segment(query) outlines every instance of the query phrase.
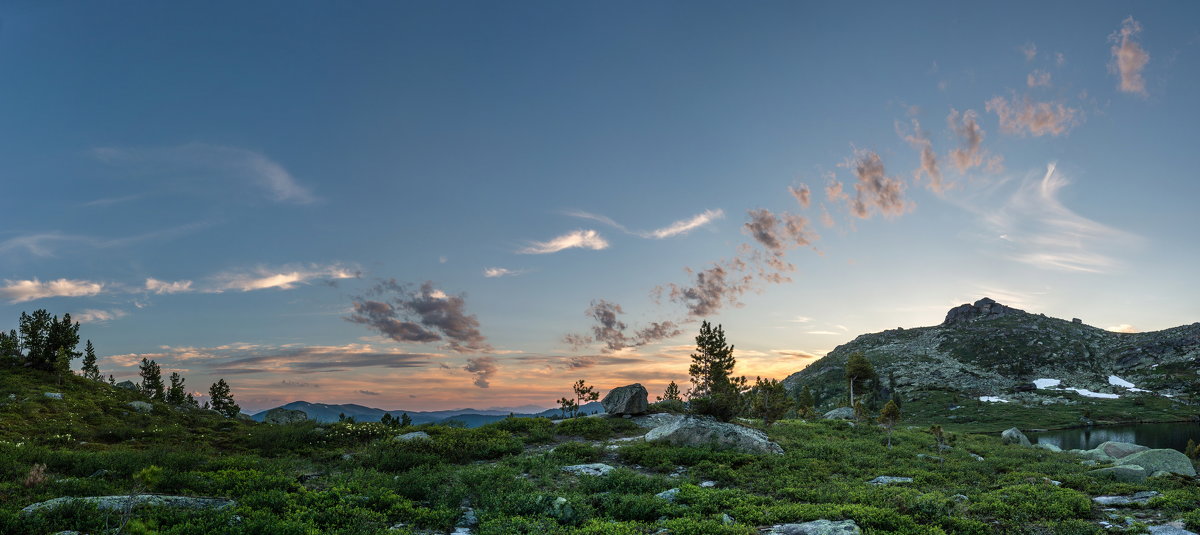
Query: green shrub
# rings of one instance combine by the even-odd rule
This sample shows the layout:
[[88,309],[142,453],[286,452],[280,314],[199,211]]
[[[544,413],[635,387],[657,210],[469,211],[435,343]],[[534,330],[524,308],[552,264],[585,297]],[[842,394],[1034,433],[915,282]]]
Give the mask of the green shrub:
[[555,430],[557,434],[567,436],[579,436],[591,440],[605,440],[613,437],[615,433],[608,417],[588,417],[570,418],[562,421],[556,426]]

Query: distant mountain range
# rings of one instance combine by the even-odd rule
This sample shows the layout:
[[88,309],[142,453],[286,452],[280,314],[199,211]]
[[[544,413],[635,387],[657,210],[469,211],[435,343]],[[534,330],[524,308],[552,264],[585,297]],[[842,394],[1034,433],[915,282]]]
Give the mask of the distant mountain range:
[[[460,422],[471,428],[477,427],[503,419],[511,414],[517,417],[543,417],[556,418],[561,416],[561,409],[545,409],[535,406],[526,406],[507,408],[475,409],[470,408],[438,411],[420,411],[386,410],[355,404],[334,404],[312,403],[305,401],[294,401],[280,407],[305,412],[310,419],[322,422],[337,422],[342,415],[358,422],[371,422],[380,421],[386,413],[398,419],[404,414],[408,414],[414,424]],[[581,409],[582,414],[604,413],[604,407],[598,402],[592,402],[584,405]],[[250,415],[256,421],[263,421],[269,409]]]

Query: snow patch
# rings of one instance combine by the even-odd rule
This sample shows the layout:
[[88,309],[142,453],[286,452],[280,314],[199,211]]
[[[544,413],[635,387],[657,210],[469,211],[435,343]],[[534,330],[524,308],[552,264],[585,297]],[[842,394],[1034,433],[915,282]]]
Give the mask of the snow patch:
[[1136,386],[1134,384],[1119,377],[1111,374],[1108,378],[1108,384],[1115,386],[1119,386],[1129,388],[1133,388]]
[[1040,389],[1043,389],[1056,387],[1061,384],[1061,380],[1057,379],[1042,378],[1034,381],[1033,382],[1036,387]]
[[1116,394],[1103,393],[1091,391],[1087,389],[1079,388],[1062,388],[1065,390],[1074,391],[1079,394],[1088,397],[1108,399],[1117,399],[1121,397]]
[[979,401],[984,402],[1001,402],[1006,403],[1010,401],[996,396],[979,396]]

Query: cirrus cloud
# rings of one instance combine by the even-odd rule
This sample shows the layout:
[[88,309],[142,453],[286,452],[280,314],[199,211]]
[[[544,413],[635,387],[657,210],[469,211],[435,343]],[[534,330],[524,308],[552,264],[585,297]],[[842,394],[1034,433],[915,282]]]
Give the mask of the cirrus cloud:
[[82,280],[60,278],[43,282],[36,278],[25,280],[5,280],[4,286],[0,286],[0,298],[6,299],[11,303],[17,303],[52,297],[78,297],[93,296],[102,292],[104,288],[104,283]]

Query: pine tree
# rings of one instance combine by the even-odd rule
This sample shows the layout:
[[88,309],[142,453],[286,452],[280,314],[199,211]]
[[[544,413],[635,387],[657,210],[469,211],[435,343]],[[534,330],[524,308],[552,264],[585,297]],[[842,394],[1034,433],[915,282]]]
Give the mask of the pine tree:
[[139,374],[142,379],[140,387],[143,394],[152,400],[163,401],[165,397],[165,390],[159,365],[155,361],[144,358],[139,366]]
[[671,381],[666,388],[662,396],[656,396],[658,401],[682,401],[680,391],[678,385],[673,381]]
[[847,361],[845,373],[848,386],[850,406],[855,406],[855,392],[856,386],[860,386],[865,382],[875,378],[876,374],[873,367],[863,354],[857,352],[850,355]]
[[240,412],[240,408],[235,402],[229,386],[222,378],[211,386],[209,392],[211,402],[210,407],[228,418],[235,418]]
[[888,401],[881,411],[879,419],[880,423],[888,430],[888,441],[887,445],[889,449],[892,447],[892,431],[895,425],[900,421],[901,415],[900,407],[894,399]]
[[22,357],[21,350],[21,341],[15,329],[11,330],[7,333],[0,331],[0,357],[14,357],[18,358]]
[[783,384],[774,379],[766,379],[756,378],[756,383],[749,393],[750,401],[749,411],[751,415],[762,419],[765,426],[770,426],[785,415],[792,407],[793,401],[787,394],[786,389]]
[[714,329],[707,321],[703,321],[696,342],[696,353],[691,354],[692,362],[688,369],[692,384],[689,394],[693,412],[714,417],[722,421],[728,421],[736,415],[742,403],[741,394],[745,389],[746,381],[745,377],[733,377],[732,374],[736,361],[733,354],[734,346],[726,344],[725,334],[720,324]]
[[53,362],[54,370],[56,377],[57,384],[61,385],[63,378],[72,374],[70,363],[66,349],[60,347]]
[[395,427],[395,421],[390,413],[385,413],[382,417],[380,421],[381,424],[388,427]]
[[798,412],[805,417],[809,416],[813,412],[815,405],[815,399],[808,385],[804,385],[796,397],[796,404]]
[[562,418],[568,418],[568,414],[572,415],[572,417],[578,412],[578,404],[576,400],[571,398],[563,397],[558,400],[562,414]]
[[401,427],[408,427],[412,425],[412,418],[406,413],[402,413],[400,421]]
[[165,401],[172,406],[181,406],[187,404],[187,393],[185,387],[185,379],[177,372],[172,372],[169,378],[170,385],[166,392]]
[[599,395],[592,386],[587,386],[582,378],[573,385],[573,390],[576,396],[576,400],[573,417],[578,415],[579,409],[588,402],[599,400]]
[[83,377],[97,381],[102,381],[103,377],[98,368],[97,360],[92,342],[87,340],[81,369]]

